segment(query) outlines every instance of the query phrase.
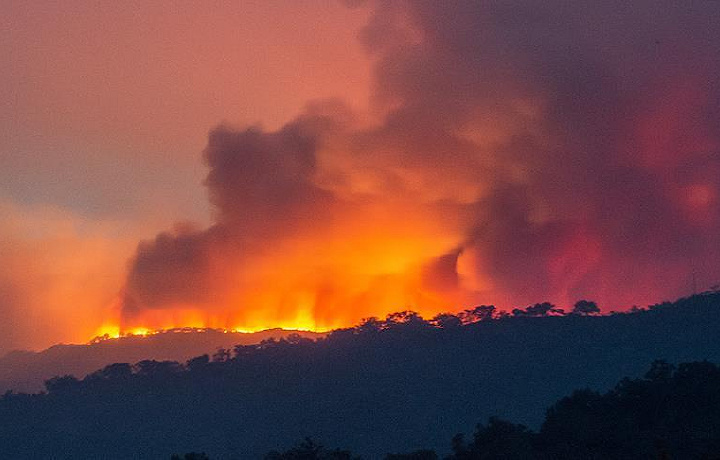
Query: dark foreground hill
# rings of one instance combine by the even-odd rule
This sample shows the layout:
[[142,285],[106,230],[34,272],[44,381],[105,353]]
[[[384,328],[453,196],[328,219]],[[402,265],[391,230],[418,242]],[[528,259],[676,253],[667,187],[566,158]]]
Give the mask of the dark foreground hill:
[[650,362],[660,358],[672,363],[703,360],[720,361],[720,294],[710,293],[636,313],[607,316],[515,316],[460,325],[448,320],[431,324],[410,315],[398,315],[384,322],[369,322],[351,330],[337,331],[317,342],[296,337],[280,342],[265,342],[256,346],[241,346],[214,361],[202,356],[183,365],[171,362],[144,361],[134,365],[112,365],[79,381],[70,377],[49,381],[47,395],[7,395],[0,403],[0,444],[9,458],[163,458],[174,452],[205,451],[212,458],[260,458],[269,450],[287,447],[307,435],[373,459],[388,453],[430,448],[446,453],[452,435],[467,431],[492,414],[537,428],[551,403],[579,388],[607,391],[624,376],[642,376]]
[[[451,452],[444,460],[563,460],[694,459],[716,460],[720,458],[720,367],[706,361],[680,364],[676,367],[662,361],[655,361],[643,378],[621,380],[612,390],[602,394],[588,390],[579,390],[550,407],[540,430],[534,431],[522,425],[492,417],[485,423],[479,424],[471,437],[459,433],[448,442]],[[265,460],[353,460],[359,458],[348,450],[326,447],[308,438],[284,452],[272,451],[265,456]],[[389,453],[383,460],[437,460],[441,457],[430,448],[403,453]],[[189,453],[182,456],[187,460],[208,460],[203,453]]]
[[116,339],[101,340],[88,344],[66,344],[56,345],[40,352],[22,351],[14,351],[0,357],[0,393],[10,390],[18,392],[38,392],[44,389],[45,380],[58,375],[73,375],[81,378],[88,374],[109,364],[120,362],[137,362],[145,359],[183,361],[205,353],[212,353],[220,348],[231,348],[237,344],[249,345],[273,338],[279,339],[296,333],[309,338],[318,338],[326,335],[319,333],[273,329],[252,333],[228,332],[212,329],[178,329],[146,336],[127,336]]

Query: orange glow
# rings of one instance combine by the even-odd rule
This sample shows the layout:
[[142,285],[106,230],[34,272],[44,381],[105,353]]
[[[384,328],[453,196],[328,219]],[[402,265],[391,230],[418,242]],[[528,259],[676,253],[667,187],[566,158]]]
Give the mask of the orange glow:
[[[507,309],[547,300],[567,306],[582,296],[611,308],[685,295],[690,277],[711,286],[719,279],[720,175],[716,34],[708,11],[682,12],[634,3],[611,28],[584,21],[614,17],[616,8],[595,7],[563,11],[549,29],[506,20],[506,7],[461,4],[440,8],[421,2],[222,2],[210,8],[196,1],[172,8],[155,2],[76,2],[9,2],[0,21],[0,45],[8,71],[0,73],[0,99],[11,101],[0,117],[0,262],[0,356],[12,349],[37,348],[96,337],[149,336],[161,330],[210,329],[247,332],[278,328],[321,332],[357,324],[364,318],[411,309],[426,318],[483,303]],[[543,17],[546,12],[534,6],[520,15]]]
[[121,335],[120,326],[116,324],[105,324],[98,329],[95,335],[96,337],[119,338]]
[[[169,305],[162,308],[145,308],[130,315],[111,317],[97,335],[146,335],[152,331],[182,328],[208,328],[238,332],[253,332],[275,328],[321,332],[356,325],[367,316],[385,317],[388,313],[411,309],[428,318],[438,313],[463,308],[465,299],[457,288],[438,292],[425,286],[422,279],[423,267],[427,262],[451,250],[459,236],[449,229],[437,228],[453,224],[449,222],[442,225],[417,215],[398,218],[400,214],[387,210],[368,207],[367,212],[337,220],[332,226],[315,234],[285,238],[245,261],[242,267],[231,267],[235,272],[227,283],[219,285],[214,295],[216,303],[208,305]],[[370,214],[375,218],[365,219]]]
[[168,309],[148,312],[135,320],[132,324],[146,324],[147,326],[137,326],[123,325],[121,320],[117,319],[115,323],[106,323],[99,327],[94,335],[93,342],[129,336],[147,336],[165,332],[193,332],[211,329],[225,332],[246,333],[252,333],[277,328],[287,330],[322,332],[326,332],[338,326],[330,327],[322,327],[317,324],[309,310],[299,309],[295,316],[268,323],[263,322],[259,316],[255,317],[256,321],[242,326],[229,326],[227,322],[218,321],[217,318],[209,318],[205,321],[187,319],[202,316],[200,311],[191,312],[187,309],[181,310],[183,313],[179,315],[178,310]]

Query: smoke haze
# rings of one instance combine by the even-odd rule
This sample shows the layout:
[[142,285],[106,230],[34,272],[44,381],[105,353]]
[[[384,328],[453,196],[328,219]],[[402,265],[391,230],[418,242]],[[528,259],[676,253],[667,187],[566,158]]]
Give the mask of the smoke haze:
[[330,327],[408,307],[429,314],[477,303],[496,303],[505,308],[543,300],[566,304],[587,296],[607,307],[620,308],[689,293],[693,269],[706,285],[718,279],[718,186],[720,182],[720,113],[719,109],[720,37],[715,26],[720,10],[715,2],[575,2],[459,2],[418,2],[366,3],[373,13],[359,37],[374,64],[373,117],[369,120],[338,101],[318,102],[277,130],[218,127],[211,132],[204,155],[209,171],[206,182],[215,221],[208,229],[179,228],[140,245],[128,277],[123,316],[125,322],[147,322],[154,310],[190,309],[206,323],[256,327],[263,322]]

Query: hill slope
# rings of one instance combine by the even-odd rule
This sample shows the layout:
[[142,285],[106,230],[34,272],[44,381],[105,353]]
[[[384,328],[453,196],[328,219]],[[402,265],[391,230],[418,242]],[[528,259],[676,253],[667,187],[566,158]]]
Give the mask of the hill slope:
[[129,336],[78,345],[56,345],[40,352],[22,351],[14,351],[0,358],[0,393],[10,390],[18,392],[37,392],[44,389],[44,381],[57,375],[73,375],[81,378],[88,374],[109,364],[121,362],[132,363],[146,359],[179,361],[184,362],[193,357],[206,353],[213,354],[218,348],[230,348],[239,344],[245,345],[256,344],[269,339],[278,339],[297,333],[304,337],[315,338],[322,337],[326,334],[309,332],[274,329],[254,333],[224,332],[218,330],[206,329],[201,331],[187,330],[183,332],[167,332],[144,336]]
[[399,322],[380,328],[363,328],[334,332],[322,341],[297,340],[238,347],[233,358],[215,363],[200,358],[185,366],[172,363],[143,362],[135,366],[113,366],[79,381],[64,379],[53,381],[48,395],[4,397],[0,404],[0,442],[13,458],[51,457],[56,458],[161,458],[173,452],[205,451],[213,458],[257,458],[271,449],[288,446],[307,435],[370,457],[428,447],[447,452],[447,440],[492,415],[538,427],[548,406],[577,388],[610,389],[621,377],[642,375],[651,361],[662,358],[672,363],[702,360],[720,362],[720,295],[711,293],[639,313],[597,317],[515,317],[479,322],[459,327],[439,328],[420,321]]

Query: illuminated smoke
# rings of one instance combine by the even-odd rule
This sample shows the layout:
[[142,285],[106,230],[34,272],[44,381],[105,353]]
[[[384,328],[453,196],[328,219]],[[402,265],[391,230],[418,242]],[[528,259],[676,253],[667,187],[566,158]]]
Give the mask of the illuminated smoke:
[[228,327],[304,326],[314,328],[352,324],[362,317],[410,308],[429,314],[479,303],[497,303],[504,308],[547,300],[563,304],[582,298],[595,298],[604,307],[623,307],[688,294],[693,270],[706,286],[720,279],[719,187],[720,183],[720,3],[716,2],[414,2],[369,4],[375,11],[360,37],[375,63],[374,121],[362,123],[340,102],[318,103],[278,130],[216,128],[211,132],[204,157],[210,169],[206,183],[216,214],[213,226],[203,230],[184,225],[140,245],[128,275],[122,315],[126,324],[158,327],[187,322]]

